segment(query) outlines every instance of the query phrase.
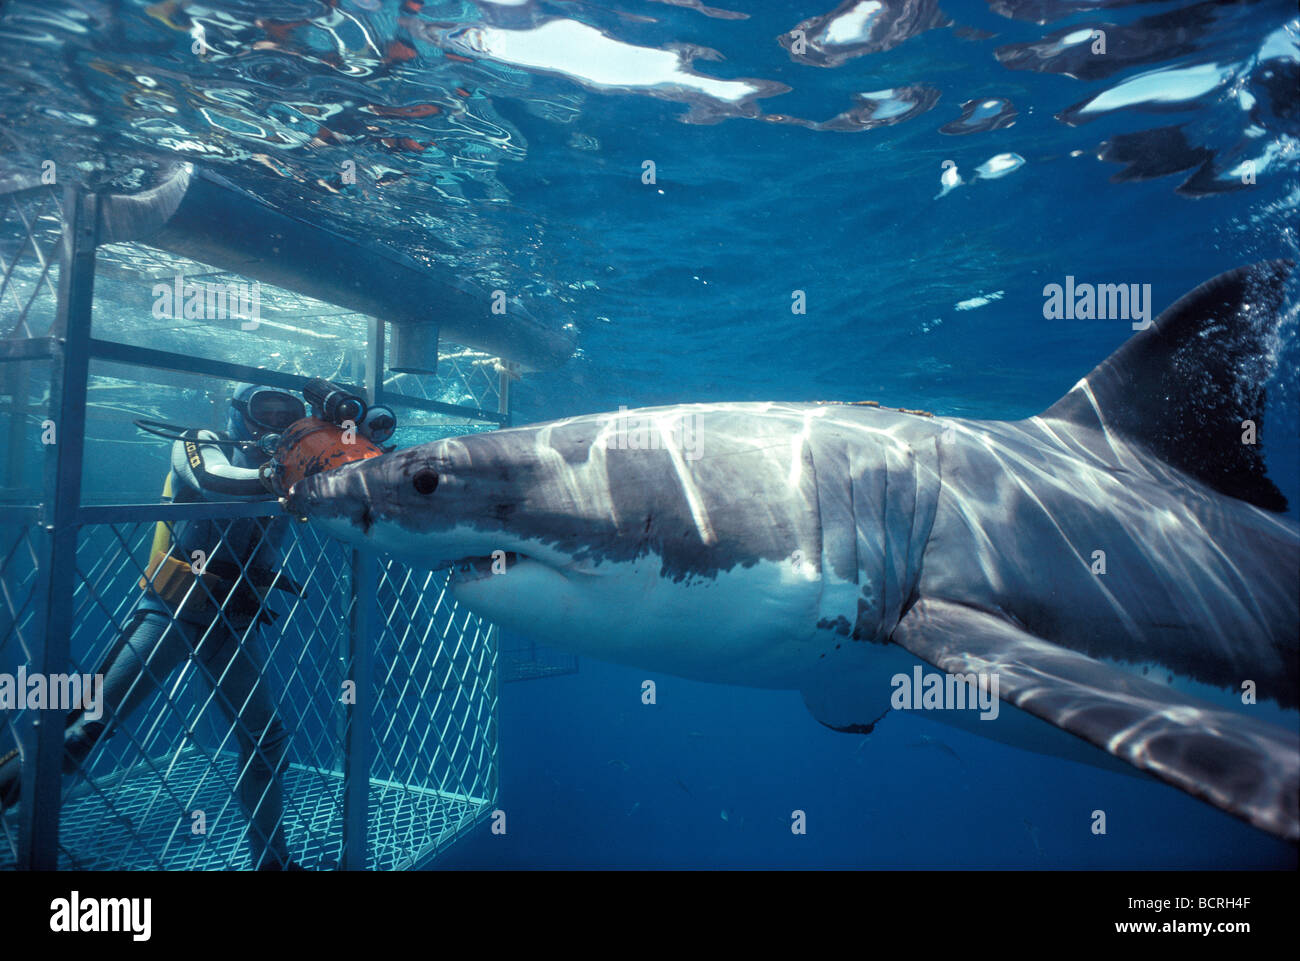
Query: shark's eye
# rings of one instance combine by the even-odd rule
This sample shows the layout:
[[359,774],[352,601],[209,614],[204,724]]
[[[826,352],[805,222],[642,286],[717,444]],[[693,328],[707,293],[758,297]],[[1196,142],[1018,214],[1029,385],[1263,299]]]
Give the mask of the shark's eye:
[[437,488],[439,479],[437,472],[429,469],[423,469],[413,475],[412,480],[413,486],[417,492],[422,495],[428,495],[434,492]]

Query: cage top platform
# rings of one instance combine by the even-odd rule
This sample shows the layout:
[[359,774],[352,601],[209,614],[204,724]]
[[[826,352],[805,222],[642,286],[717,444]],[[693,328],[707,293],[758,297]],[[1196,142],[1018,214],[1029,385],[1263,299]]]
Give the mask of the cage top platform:
[[187,163],[176,165],[156,187],[135,194],[101,194],[99,243],[138,241],[217,268],[391,322],[400,341],[405,330],[407,342],[436,343],[439,337],[512,361],[523,370],[550,369],[565,363],[574,350],[572,330],[556,330],[542,323],[516,301],[508,301],[504,313],[492,313],[492,294],[445,269],[423,264],[395,249],[357,242],[329,228],[275,208],[227,179]]

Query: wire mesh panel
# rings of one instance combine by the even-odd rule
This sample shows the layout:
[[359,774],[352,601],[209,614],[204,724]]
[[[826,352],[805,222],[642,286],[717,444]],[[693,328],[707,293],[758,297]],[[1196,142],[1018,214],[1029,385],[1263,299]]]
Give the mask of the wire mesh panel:
[[52,187],[36,186],[0,193],[0,336],[7,338],[41,336],[49,331],[57,301],[59,245],[62,207],[58,191]]
[[439,375],[389,372],[385,380],[385,388],[411,396],[488,411],[498,411],[501,400],[500,382],[502,366],[498,359],[479,351],[443,343],[439,349],[438,363]]
[[133,347],[183,352],[193,357],[221,360],[304,376],[346,380],[354,378],[356,361],[364,346],[366,317],[270,284],[259,283],[138,242],[117,242],[97,248],[94,320],[96,337]]
[[[349,552],[308,525],[269,516],[163,524],[170,533],[186,523],[207,524],[214,559],[231,543],[256,539],[249,556],[263,559],[273,543],[281,562],[268,582],[249,565],[214,590],[203,576],[187,577],[182,587],[163,586],[157,556],[150,562],[155,523],[86,525],[78,549],[78,583],[71,586],[76,672],[102,676],[101,716],[70,722],[66,764],[76,776],[66,779],[62,805],[60,867],[81,869],[269,867],[288,861],[307,868],[336,867],[341,859],[347,682],[353,673],[348,653],[354,603]],[[380,573],[378,664],[370,684],[376,749],[370,775],[369,866],[398,869],[422,863],[489,809],[496,791],[496,695],[494,630],[471,615],[457,611],[446,591],[446,573],[416,572],[390,560]],[[5,632],[0,647],[7,670],[24,661],[23,631],[31,619],[30,586],[35,574],[28,528],[9,532],[0,580]],[[7,825],[0,865],[17,857],[12,826]],[[18,744],[10,723],[20,711],[4,712],[4,744]]]
[[[35,644],[33,617],[37,602],[36,591],[39,560],[34,527],[26,524],[0,523],[0,671],[13,675],[12,667],[30,662]],[[0,762],[7,758],[12,764],[22,743],[21,732],[15,723],[17,711],[0,708]],[[17,840],[14,824],[0,817],[0,864],[8,859],[16,849]]]
[[35,500],[40,488],[39,462],[24,441],[39,438],[48,410],[46,401],[49,373],[40,339],[48,335],[55,315],[59,277],[59,246],[62,204],[58,190],[46,185],[0,191],[0,360],[6,360],[0,366],[0,423],[3,427],[0,475],[4,503],[29,503]]
[[[339,761],[337,739],[330,735],[342,712],[336,695],[348,663],[328,652],[337,648],[350,603],[334,579],[322,577],[343,551],[306,528],[294,530],[285,519],[250,518],[205,522],[213,559],[233,542],[254,540],[249,556],[261,557],[268,541],[285,541],[282,565],[270,583],[290,590],[265,586],[245,567],[228,586],[194,575],[175,588],[159,586],[160,569],[149,563],[153,524],[84,527],[79,553],[75,654],[85,642],[91,663],[105,676],[105,699],[110,726],[96,739],[64,801],[65,855],[76,867],[242,867],[266,864],[272,858],[315,867],[337,860],[339,839],[319,829],[318,808],[338,805],[338,779],[327,774]],[[144,701],[135,709],[114,715],[117,704]],[[94,831],[100,820],[116,823],[117,832]],[[70,738],[74,754],[87,746]]]
[[[497,697],[495,628],[456,606],[447,591],[450,573],[415,570],[391,559],[381,564],[378,605],[383,620],[374,673],[379,694],[372,779],[384,786],[380,793],[382,815],[373,839],[374,855],[387,866],[400,867],[423,862],[435,849],[488,810],[487,800],[496,797]],[[429,829],[428,818],[437,818],[441,833]]]

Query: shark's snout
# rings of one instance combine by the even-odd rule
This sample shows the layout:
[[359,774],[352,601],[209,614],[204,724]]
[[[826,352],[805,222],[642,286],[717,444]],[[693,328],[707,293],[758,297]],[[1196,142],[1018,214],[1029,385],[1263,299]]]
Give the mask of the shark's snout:
[[282,502],[285,510],[292,515],[323,521],[341,521],[356,528],[363,537],[375,521],[370,490],[363,470],[364,464],[356,464],[309,476],[295,483]]
[[296,483],[282,501],[285,512],[310,520],[332,536],[357,546],[365,545],[421,565],[434,568],[515,548],[514,540],[499,521],[502,514],[509,514],[513,503],[497,468],[476,468],[468,453],[442,441],[426,446],[369,459],[310,476]]

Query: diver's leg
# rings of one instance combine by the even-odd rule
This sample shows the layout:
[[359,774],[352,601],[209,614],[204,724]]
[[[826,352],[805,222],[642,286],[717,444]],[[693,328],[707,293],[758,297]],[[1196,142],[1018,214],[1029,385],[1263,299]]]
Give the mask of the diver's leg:
[[103,673],[103,699],[101,716],[91,719],[83,712],[70,723],[65,734],[64,772],[70,773],[76,769],[103,735],[112,722],[125,720],[149,697],[157,692],[164,681],[189,655],[192,642],[182,623],[173,621],[165,612],[149,609],[138,609],[124,630],[122,639],[95,673]]
[[[160,683],[189,653],[189,640],[185,633],[163,612],[142,608],[135,611],[119,638],[94,674],[103,674],[103,682],[101,710],[95,718],[87,717],[84,710],[74,712],[66,719],[64,773],[74,772],[102,737],[112,721],[129,716],[143,700],[156,691]],[[18,801],[21,770],[16,750],[0,760],[0,810],[10,807]]]
[[250,630],[242,645],[235,644],[209,663],[209,668],[218,686],[217,700],[235,732],[240,751],[240,775],[237,785],[238,797],[250,824],[250,842],[254,866],[262,870],[279,870],[293,868],[282,823],[283,793],[280,776],[286,766],[289,735],[279,718],[263,671],[266,664],[257,639]]
[[21,777],[21,756],[18,749],[14,748],[0,756],[0,814],[18,802]]

